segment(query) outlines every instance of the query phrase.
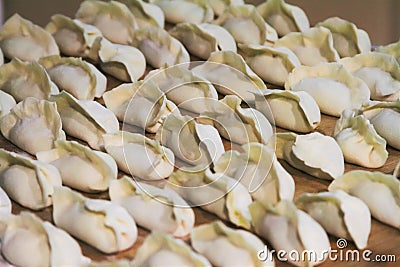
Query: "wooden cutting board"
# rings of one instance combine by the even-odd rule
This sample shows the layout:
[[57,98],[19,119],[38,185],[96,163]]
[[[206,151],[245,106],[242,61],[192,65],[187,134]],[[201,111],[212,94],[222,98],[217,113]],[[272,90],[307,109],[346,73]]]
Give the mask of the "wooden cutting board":
[[[395,255],[397,262],[400,262],[400,235],[399,230],[381,223],[373,219],[372,222],[372,229],[367,248],[374,253],[369,257],[372,259],[377,255]],[[105,255],[83,242],[79,241],[83,251],[84,255],[96,261],[112,260],[123,258],[133,259],[137,250],[150,232],[138,226],[138,238],[133,247],[125,251],[115,254]],[[293,175],[296,185],[295,198],[305,192],[317,192],[326,191],[330,181],[322,180],[315,178],[293,168],[282,161],[282,165]],[[388,146],[389,157],[384,167],[374,170],[386,173],[392,173],[397,163],[400,159],[400,152]],[[332,135],[337,118],[322,115],[322,121],[317,131],[327,135]],[[378,262],[367,262],[363,261],[359,262],[341,261],[330,261],[328,260],[319,266],[377,266]],[[195,208],[196,226],[219,219],[215,216],[199,208]],[[13,145],[0,135],[0,147],[15,152],[28,156],[31,156]],[[52,208],[50,207],[38,212],[31,211],[43,219],[52,222]],[[85,193],[86,197],[101,199],[109,199],[108,193],[94,194],[89,194]],[[12,213],[17,214],[26,209],[13,202],[13,206]],[[108,78],[108,90],[114,87],[120,83],[112,78]],[[346,171],[357,169],[366,169],[350,164],[345,164]],[[331,245],[332,249],[337,249],[336,244],[337,238],[330,236]],[[352,250],[356,249],[353,243],[349,242],[347,247],[341,251],[345,253],[348,249]],[[228,141],[224,140],[224,145],[226,150],[231,149],[231,145]],[[399,266],[395,263],[382,263],[378,266]],[[276,266],[289,266],[287,263],[277,262]],[[76,140],[76,139],[67,137],[67,139]],[[277,131],[285,131],[282,129],[277,129]],[[229,226],[234,227],[234,226],[226,222]],[[188,241],[188,236],[183,240]],[[334,255],[340,256],[339,252]],[[99,102],[104,103],[100,98]]]

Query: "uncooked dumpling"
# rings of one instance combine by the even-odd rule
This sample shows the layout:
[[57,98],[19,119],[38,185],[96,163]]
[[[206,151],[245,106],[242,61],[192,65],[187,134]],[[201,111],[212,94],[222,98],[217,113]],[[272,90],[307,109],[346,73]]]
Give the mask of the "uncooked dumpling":
[[116,1],[105,2],[92,0],[93,1],[83,1],[80,6],[76,14],[76,18],[85,23],[96,26],[102,33],[104,37],[114,43],[127,45],[132,43],[133,37],[138,26],[134,16],[130,11],[127,6]]
[[58,140],[65,140],[66,136],[62,128],[60,115],[58,113],[56,104],[45,100],[39,100],[33,97],[29,97],[12,108],[8,114],[0,118],[0,129],[4,137],[17,146],[33,155],[40,151],[45,151],[54,148],[54,142]]
[[23,61],[35,61],[42,57],[53,55],[59,55],[59,49],[51,34],[46,31],[42,28],[23,18],[19,14],[15,14],[5,22],[0,31],[0,47],[5,56],[10,59],[17,58]]

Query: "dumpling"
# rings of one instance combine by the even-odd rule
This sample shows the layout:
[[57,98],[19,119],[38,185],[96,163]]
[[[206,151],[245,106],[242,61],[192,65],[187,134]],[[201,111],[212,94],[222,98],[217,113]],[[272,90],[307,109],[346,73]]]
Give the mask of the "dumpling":
[[236,52],[236,44],[234,39],[228,31],[222,27],[213,24],[205,23],[198,24],[192,23],[180,23],[170,30],[170,34],[177,39],[182,42],[182,43],[192,55],[196,56],[202,59],[208,59],[211,53],[217,51],[231,51]]
[[376,100],[395,101],[400,99],[400,65],[393,56],[382,53],[373,52],[357,55],[351,58],[345,58],[340,60],[340,63],[349,71],[366,83],[370,89],[371,99]]
[[372,103],[363,108],[363,114],[368,118],[378,134],[385,139],[388,144],[396,149],[400,150],[400,123],[400,100],[395,102],[390,102]]
[[297,6],[292,5],[288,4],[283,0],[268,0],[258,6],[257,5],[257,10],[264,19],[268,23],[274,28],[275,28],[279,36],[283,36],[291,32],[302,32],[306,30],[310,27],[309,21],[307,16],[303,10]]
[[263,45],[264,46],[259,45],[249,44],[250,45],[239,44],[239,48],[243,55],[246,62],[253,71],[262,78],[265,82],[281,86],[283,86],[287,78],[289,73],[296,67],[301,65],[300,61],[294,53],[289,49],[285,47],[274,47]]
[[89,148],[74,141],[62,141],[60,140],[55,142],[55,148],[48,151],[43,151],[36,154],[38,160],[48,163],[56,167],[60,172],[63,184],[87,193],[101,192],[108,190],[109,184],[110,181],[117,178],[118,172],[117,165],[111,156],[105,153],[98,151],[94,151]]
[[400,64],[400,40],[397,42],[381,46],[379,46],[374,50],[377,52],[388,54],[394,56],[399,64]]
[[211,223],[201,225],[193,229],[191,236],[191,244],[195,250],[203,255],[215,266],[235,266],[260,267],[275,266],[274,263],[273,257],[269,258],[268,261],[262,262],[259,258],[259,252],[264,250],[264,244],[256,235],[244,230],[238,230],[227,227],[221,221],[215,221]]
[[222,15],[225,10],[226,9],[230,6],[238,6],[243,5],[245,4],[243,0],[214,0],[209,2],[213,10],[215,15],[219,17],[221,15]]
[[196,253],[182,240],[176,239],[169,235],[163,234],[159,232],[154,232],[148,235],[141,246],[137,251],[134,259],[131,263],[131,267],[138,267],[145,266],[152,267],[175,266],[198,267],[210,267],[212,266],[206,258],[201,255]]
[[53,166],[15,153],[0,149],[0,185],[8,195],[9,197],[22,206],[34,210],[39,210],[52,205],[52,196],[54,191],[54,187],[61,186],[62,181],[58,170]]
[[64,266],[77,266],[91,261],[82,255],[81,249],[78,243],[67,233],[61,229],[57,228],[48,222],[44,222],[32,213],[25,212],[21,212],[18,216],[13,215],[0,220],[1,232],[0,230],[1,249],[1,253],[8,262],[16,266],[25,267]]
[[259,200],[263,203],[275,204],[283,199],[292,200],[295,192],[295,184],[292,177],[282,166],[277,159],[272,149],[259,143],[249,143],[242,146],[244,152],[240,153],[234,150],[230,150],[223,154],[213,168],[215,172],[222,173],[239,181],[246,187],[251,194],[253,198]]
[[253,5],[242,5],[238,6],[234,5],[228,7],[224,12],[215,22],[217,24],[223,27],[230,32],[233,37],[237,43],[252,44],[264,44],[267,38],[267,30],[265,22],[256,9]]
[[103,97],[106,107],[112,111],[121,122],[137,126],[149,132],[154,133],[158,130],[161,125],[163,120],[171,113],[178,114],[180,113],[178,109],[173,102],[171,102],[159,88],[150,81],[147,82],[140,81],[128,84],[122,84],[105,93]]
[[345,20],[338,17],[333,17],[325,20],[315,25],[320,26],[327,28],[332,32],[333,39],[333,43],[335,48],[338,52],[341,57],[351,57],[357,54],[369,52],[371,49],[371,42],[367,32],[361,29],[358,29],[356,25],[350,22]]
[[9,94],[1,90],[0,91],[0,119],[3,115],[4,116],[9,113],[12,108],[16,105],[16,102],[13,97]]
[[76,14],[76,18],[85,23],[93,25],[101,31],[104,37],[114,43],[128,45],[132,43],[133,37],[138,26],[134,16],[130,11],[127,6],[116,1],[105,2],[103,1],[91,1],[87,0],[82,2]]
[[229,221],[235,225],[249,230],[251,226],[251,220],[248,207],[252,201],[250,194],[245,186],[238,181],[221,173],[212,173],[209,168],[192,167],[190,168],[180,169],[172,174],[165,187],[176,192],[192,206],[198,206],[207,211],[216,215],[221,219]]
[[23,61],[35,61],[42,57],[53,55],[59,55],[59,49],[51,34],[46,31],[42,28],[23,18],[19,14],[15,14],[5,22],[0,31],[0,47],[5,56],[10,59],[17,58]]
[[368,168],[378,168],[384,165],[388,157],[388,153],[386,149],[386,140],[379,136],[374,127],[364,115],[360,114],[361,112],[354,110],[344,110],[341,117],[336,123],[336,124],[333,136],[341,148],[346,162],[356,164]]
[[256,201],[249,206],[255,231],[258,235],[266,239],[271,244],[275,251],[282,250],[288,252],[295,251],[302,255],[311,255],[304,252],[312,250],[314,257],[298,257],[297,259],[290,256],[290,252],[281,256],[290,263],[297,266],[313,266],[321,263],[326,260],[330,247],[329,239],[325,231],[320,224],[313,219],[310,215],[296,208],[292,202],[286,201],[282,201],[275,205],[266,204]]
[[92,100],[96,97],[101,97],[106,90],[107,78],[91,64],[86,62],[79,58],[54,56],[40,58],[39,62],[46,70],[50,77],[55,83],[60,90],[64,90],[68,92],[78,99],[81,100]]
[[68,93],[64,91],[59,94],[52,96],[51,100],[57,103],[57,109],[61,116],[62,126],[67,134],[87,142],[91,148],[98,150],[102,149],[104,145],[102,136],[107,133],[111,134],[119,132],[119,123],[113,112],[109,110],[97,102],[93,101],[86,101],[78,100]]
[[177,158],[192,165],[201,165],[205,166],[216,162],[221,155],[225,152],[221,138],[217,130],[213,126],[197,123],[194,119],[189,116],[185,116],[170,114],[164,121],[162,126],[157,133],[155,138],[163,145],[171,149]]
[[296,206],[300,209],[306,212],[318,222],[329,233],[337,237],[355,241],[354,242],[358,249],[364,249],[367,245],[368,239],[371,229],[371,215],[368,207],[363,201],[356,197],[353,197],[341,190],[335,190],[331,192],[309,193],[305,193],[299,196],[296,201]]
[[187,63],[191,60],[189,54],[183,45],[183,44],[173,37],[166,31],[158,27],[147,27],[135,31],[135,39],[133,45],[139,49],[144,55],[148,64],[155,68],[160,68],[166,66],[171,66],[182,63]]
[[170,234],[177,237],[183,237],[189,234],[194,227],[195,217],[193,210],[176,192],[166,189],[161,189],[151,185],[136,182],[131,178],[125,176],[110,183],[110,189],[109,193],[111,201],[119,204],[125,208],[134,219],[137,224],[151,231],[158,231]]
[[148,138],[143,135],[137,133],[122,132],[115,134],[107,134],[103,136],[105,150],[112,156],[121,170],[134,176],[146,180],[158,180],[166,178],[173,172],[174,168],[175,158],[173,152],[169,149],[160,145],[158,141]]
[[70,18],[61,14],[57,14],[52,16],[50,21],[45,28],[48,32],[52,34],[62,54],[69,56],[82,57],[87,57],[94,42],[97,37],[101,37],[102,35],[101,31],[93,25],[83,23],[79,20]]
[[277,157],[281,159],[285,159],[290,165],[320,179],[332,180],[344,174],[344,158],[340,146],[336,143],[335,139],[317,132],[316,132],[304,135],[297,135],[293,133],[276,133],[276,149]]
[[355,170],[345,173],[343,176],[339,177],[329,185],[329,191],[338,190],[343,190],[351,195],[361,199],[368,206],[372,216],[378,220],[384,223],[399,229],[400,227],[400,207],[399,203],[400,193],[400,182],[394,175],[386,174],[379,172],[371,172],[363,170]]
[[218,51],[212,53],[208,60],[202,64],[192,68],[192,72],[199,76],[203,77],[212,83],[213,85],[220,94],[227,95],[237,95],[243,100],[251,104],[254,102],[254,96],[250,91],[262,90],[267,88],[263,81],[252,71],[241,56],[233,51]]
[[131,267],[130,263],[128,260],[124,259],[118,259],[114,260],[108,260],[99,262],[91,261],[90,263],[82,265],[79,266],[82,267]]
[[151,82],[158,86],[168,99],[175,103],[180,109],[184,109],[196,113],[200,113],[211,110],[213,105],[218,101],[218,95],[216,90],[210,82],[204,78],[185,68],[186,66],[178,65],[172,67],[153,70],[145,77],[144,82]]
[[50,95],[59,93],[58,87],[53,83],[43,67],[38,62],[23,62],[18,59],[13,59],[8,63],[0,66],[0,89],[5,92],[13,96],[17,103],[28,97],[34,97],[38,99],[49,99]]
[[214,13],[209,1],[205,0],[150,0],[149,2],[157,5],[161,8],[164,13],[166,21],[173,24],[184,22],[199,23],[208,22],[212,21],[214,17]]
[[319,107],[311,95],[306,92],[300,91],[297,92],[293,91],[285,91],[276,89],[274,90],[265,90],[261,92],[253,92],[255,96],[255,103],[256,109],[266,116],[266,117],[271,123],[283,128],[298,132],[307,133],[312,131],[321,123],[321,116]]
[[40,151],[45,151],[54,148],[54,142],[58,140],[65,140],[66,136],[62,128],[61,120],[56,104],[45,100],[39,100],[30,96],[12,108],[8,114],[0,118],[0,129],[3,136],[15,145],[33,155]]
[[302,65],[309,66],[314,66],[320,63],[325,62],[336,62],[340,59],[338,54],[333,45],[333,41],[331,32],[327,29],[323,27],[314,27],[306,30],[302,32],[293,32],[286,35],[282,37],[275,42],[274,47],[285,47],[293,51],[298,58]]
[[213,105],[213,110],[202,113],[198,119],[198,120],[205,124],[213,125],[218,131],[222,137],[234,143],[243,144],[250,142],[257,142],[267,144],[269,139],[273,136],[273,128],[265,116],[257,110],[250,108],[242,108],[240,98],[234,95],[228,95]]
[[344,109],[360,109],[362,105],[365,102],[369,101],[370,95],[370,91],[365,83],[360,79],[356,77],[344,68],[344,66],[338,63],[322,63],[314,67],[302,66],[297,67],[289,74],[288,79],[285,83],[285,90],[305,91],[313,97],[317,103],[322,113],[338,117],[340,116]]
[[133,14],[139,28],[142,28],[150,26],[157,26],[161,28],[164,28],[165,21],[165,17],[163,12],[161,8],[154,4],[147,3],[141,0],[118,0],[125,4]]
[[[11,214],[12,209],[12,205],[10,199],[5,191],[0,187],[0,218],[3,218],[8,215]],[[1,245],[0,247],[1,249]]]
[[73,236],[83,241],[104,253],[115,253],[130,248],[135,242],[137,238],[137,228],[134,220],[124,208],[112,202],[106,200],[86,198],[80,194],[66,187],[56,187],[53,196],[53,218],[55,225],[63,229]]

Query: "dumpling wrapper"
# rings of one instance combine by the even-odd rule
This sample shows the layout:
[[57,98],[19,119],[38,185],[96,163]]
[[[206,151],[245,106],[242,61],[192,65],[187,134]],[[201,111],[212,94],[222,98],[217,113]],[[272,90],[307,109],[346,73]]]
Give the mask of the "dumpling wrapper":
[[371,229],[371,215],[368,207],[363,201],[356,197],[351,196],[342,190],[335,190],[330,192],[310,193],[305,193],[299,196],[296,200],[296,206],[300,209],[306,212],[318,222],[329,233],[339,238],[343,238],[354,241],[358,249],[364,249],[367,245],[368,239]]
[[[245,4],[247,5],[235,5],[229,6],[219,18],[215,22],[216,24],[221,26],[225,28],[233,37],[237,43],[252,44],[264,44],[267,39],[267,27],[265,22],[256,9],[253,5]],[[245,31],[242,29],[246,29]]]
[[[6,192],[0,187],[0,217],[3,218],[8,215],[10,215],[12,210],[12,206],[11,201]],[[1,251],[1,247],[0,245],[0,249]]]
[[137,238],[137,228],[134,220],[124,208],[110,201],[98,199],[89,199],[76,192],[66,187],[56,187],[53,196],[53,218],[55,225],[63,229],[73,236],[81,240],[94,247],[103,253],[113,253],[125,250],[131,247],[135,242]]
[[218,51],[212,53],[208,60],[202,64],[192,68],[192,72],[199,76],[203,77],[212,83],[213,85],[220,94],[227,95],[237,95],[243,100],[249,103],[249,104],[254,102],[254,96],[250,91],[262,90],[267,88],[263,81],[253,72],[240,55],[232,51]]
[[79,58],[54,56],[50,56],[48,57],[42,58],[38,61],[46,70],[50,77],[55,83],[60,90],[64,90],[68,92],[78,99],[81,100],[94,100],[95,97],[101,97],[106,90],[107,79],[96,67],[91,64],[86,62]]
[[212,173],[209,168],[201,169],[197,167],[180,169],[172,174],[165,187],[176,192],[191,205],[196,207],[198,206],[203,209],[216,215],[220,218],[228,221],[237,226],[247,229],[251,229],[251,220],[248,207],[252,201],[250,194],[245,186],[238,181],[221,173]]
[[137,126],[149,132],[154,133],[158,130],[161,125],[163,120],[171,113],[180,114],[178,109],[173,102],[171,102],[159,88],[150,81],[147,82],[139,81],[128,84],[122,84],[105,93],[103,97],[106,107],[112,111],[121,122]]
[[117,165],[112,157],[104,152],[94,151],[89,148],[74,141],[60,141],[55,141],[55,148],[48,151],[43,151],[36,154],[38,160],[48,163],[56,167],[60,172],[63,184],[75,189],[85,192],[91,193],[100,192],[108,190],[109,184],[111,180],[117,179],[118,172]]
[[257,142],[267,144],[269,139],[272,137],[274,130],[266,117],[260,112],[252,108],[242,108],[241,105],[242,102],[240,98],[234,95],[227,95],[213,106],[213,110],[200,114],[198,120],[205,124],[209,124],[214,126],[217,129],[221,136],[230,141],[239,144],[244,144],[250,142]]
[[330,247],[329,239],[325,231],[320,224],[313,219],[310,215],[296,208],[292,202],[284,200],[274,206],[269,204],[262,203],[258,201],[253,202],[249,207],[251,214],[255,231],[260,236],[269,241],[275,251],[283,250],[288,252],[293,250],[297,251],[300,255],[309,255],[302,252],[307,251],[311,251],[318,257],[299,257],[299,261],[295,260],[287,254],[281,255],[290,263],[296,266],[313,266],[321,263],[326,260]]
[[225,151],[221,138],[217,130],[213,126],[197,123],[194,119],[189,116],[183,116],[171,114],[164,121],[163,125],[157,133],[155,138],[163,145],[171,149],[177,158],[189,164],[197,166],[199,165],[206,166],[216,162],[218,159]]
[[369,87],[371,94],[371,100],[393,101],[400,100],[400,65],[393,56],[387,54],[376,52],[370,52],[354,56],[355,57],[341,59],[340,62],[343,66],[357,77],[363,80]]
[[0,66],[4,64],[4,56],[2,51],[0,47]]
[[52,205],[52,196],[54,191],[54,187],[61,186],[62,182],[60,175],[57,169],[52,165],[29,158],[15,153],[0,149],[0,185],[8,195],[12,199],[20,205],[33,210],[39,210]]
[[1,90],[0,91],[0,119],[3,115],[4,116],[9,113],[12,108],[16,105],[16,102],[14,98],[9,94]]
[[148,3],[141,0],[118,0],[127,6],[134,16],[138,26],[138,28],[142,28],[150,26],[157,26],[161,28],[164,28],[165,21],[165,17],[163,12],[161,8],[154,4]]
[[0,250],[5,259],[10,263],[16,266],[27,267],[60,266],[76,266],[87,263],[91,260],[83,256],[79,244],[67,233],[64,230],[57,228],[48,222],[44,222],[32,213],[26,212],[22,212],[18,215],[14,215],[0,219],[0,238],[2,242]]
[[28,97],[34,97],[38,99],[48,99],[53,94],[58,94],[60,89],[51,81],[49,76],[44,68],[38,62],[24,62],[18,59],[13,59],[8,63],[0,66],[0,89],[9,94],[18,102],[22,101]]
[[213,105],[218,102],[218,94],[214,86],[206,79],[185,68],[186,66],[178,65],[173,67],[157,69],[149,72],[149,74],[145,77],[144,82],[151,82],[158,86],[167,97],[170,100],[180,108],[196,113],[200,113],[211,110]]
[[181,42],[176,39],[170,35],[167,31],[158,27],[147,27],[135,31],[135,39],[133,45],[141,51],[145,57],[148,64],[155,68],[161,68],[165,66],[171,66],[182,63],[188,63],[190,60],[190,56],[186,49]]
[[0,47],[5,56],[10,59],[17,58],[23,61],[37,61],[39,58],[52,55],[59,55],[59,49],[51,34],[46,31],[42,28],[23,18],[19,14],[15,14],[5,22],[0,31]]
[[352,57],[358,54],[363,53],[369,52],[371,49],[371,42],[367,32],[361,29],[358,29],[356,25],[346,20],[342,19],[338,17],[332,17],[316,24],[317,27],[320,26],[327,28],[332,32],[333,39],[333,43],[335,48],[338,52],[341,57]]
[[354,110],[344,110],[341,117],[336,123],[333,136],[341,148],[346,162],[356,164],[368,168],[378,168],[384,165],[388,157],[388,153],[386,149],[386,140],[377,133],[374,127],[365,116]]
[[133,82],[139,80],[145,72],[146,68],[146,61],[145,57],[140,50],[132,46],[111,43],[106,38],[98,37],[94,42],[90,53],[88,57],[99,64],[100,68],[106,73],[122,81],[129,82]]
[[124,259],[118,259],[114,260],[107,260],[99,262],[92,261],[89,263],[84,265],[80,265],[80,267],[131,267],[130,263],[128,260]]
[[297,67],[289,74],[288,79],[285,83],[285,90],[305,91],[313,97],[317,103],[322,113],[333,116],[340,117],[341,113],[346,109],[360,109],[362,105],[370,99],[370,91],[365,82],[351,74],[344,66],[338,63],[322,63],[313,67],[305,66],[301,66]]
[[394,56],[399,64],[400,64],[400,39],[398,42],[392,43],[386,45],[380,46],[377,47],[374,51],[387,54]]
[[118,203],[126,209],[134,219],[137,224],[151,231],[158,231],[178,237],[183,237],[189,234],[194,227],[195,217],[193,210],[189,206],[176,192],[167,189],[163,189],[147,184],[135,182],[132,178],[125,176],[110,183],[110,189],[109,193],[111,201]]
[[193,229],[191,236],[191,244],[195,250],[203,255],[215,266],[238,266],[271,267],[275,266],[272,256],[268,261],[261,261],[258,256],[260,251],[264,249],[264,243],[256,235],[244,230],[238,230],[227,227],[220,221],[215,221],[208,224],[203,224]]
[[93,25],[99,29],[104,37],[114,43],[128,45],[132,44],[133,37],[138,26],[134,16],[130,11],[127,6],[119,2],[115,1],[106,2],[102,1],[87,0],[82,2],[76,14],[76,18],[85,23]]
[[327,29],[323,27],[315,27],[306,30],[302,32],[293,32],[286,35],[277,40],[274,44],[274,47],[285,47],[293,51],[293,52],[298,58],[302,65],[309,66],[314,66],[324,62],[336,62],[340,59],[339,55],[335,49],[333,45],[333,40],[331,32]]
[[205,0],[150,0],[149,2],[156,5],[160,7],[164,13],[166,21],[170,23],[175,24],[184,22],[199,23],[209,22],[213,20],[214,16],[214,13],[209,1]]
[[297,6],[288,4],[283,0],[269,0],[257,6],[257,10],[267,23],[271,25],[277,32],[279,36],[283,36],[291,32],[301,32],[305,31],[310,28],[310,24],[307,16],[303,10]]
[[316,102],[311,95],[306,92],[300,91],[285,91],[277,89],[273,90],[268,89],[260,92],[252,92],[255,96],[255,103],[256,109],[266,116],[269,121],[276,126],[298,132],[307,133],[312,131],[321,123],[321,117],[320,110]]
[[0,118],[0,129],[3,136],[8,140],[23,150],[33,155],[40,151],[45,151],[54,148],[54,142],[58,140],[65,140],[66,136],[63,130],[60,116],[57,110],[57,104],[44,100],[39,100],[32,97],[28,97],[23,101],[14,106],[7,115]]
[[258,143],[249,143],[242,146],[244,153],[239,153],[238,151],[230,150],[223,154],[214,167],[214,171],[218,173],[222,173],[239,181],[248,189],[254,199],[259,200],[264,203],[275,204],[284,199],[288,200],[292,200],[295,192],[295,184],[292,177],[282,166],[277,159],[273,150],[268,147]]
[[329,191],[338,190],[342,190],[353,196],[358,198],[365,202],[374,218],[384,223],[399,229],[400,227],[400,182],[394,175],[386,174],[379,172],[371,172],[363,170],[353,170],[339,177],[329,185]]
[[160,180],[168,177],[174,170],[175,157],[172,151],[169,149],[160,145],[158,141],[148,138],[143,135],[136,133],[122,132],[114,134],[107,134],[103,136],[105,150],[112,156],[117,163],[119,169],[136,177],[138,177],[144,180]]
[[344,174],[344,158],[340,146],[336,143],[335,139],[317,132],[304,135],[297,135],[293,133],[276,133],[276,153],[278,158],[286,160],[291,166],[320,179],[329,180],[335,179]]
[[67,134],[87,142],[91,148],[98,150],[103,149],[103,140],[102,136],[107,133],[108,134],[119,133],[119,123],[113,112],[109,110],[97,102],[93,101],[86,101],[78,100],[68,93],[64,91],[59,94],[52,96],[51,100],[57,103],[57,109],[61,115],[62,125],[63,128]]
[[363,114],[368,118],[378,134],[385,139],[388,144],[396,149],[400,150],[400,112],[400,100],[395,102],[384,102],[372,103],[363,108]]
[[178,39],[187,49],[191,54],[198,57],[202,59],[209,59],[211,53],[218,51],[231,51],[236,52],[237,50],[235,41],[231,34],[224,28],[220,26],[208,23],[194,24],[196,23],[180,23],[170,30],[170,34],[174,37]]
[[215,15],[218,17],[221,15],[222,15],[226,8],[227,8],[230,6],[238,6],[243,5],[246,3],[242,0],[214,0],[209,2],[213,10]]
[[239,48],[243,55],[246,62],[253,71],[262,78],[265,82],[281,86],[283,86],[290,72],[296,67],[301,65],[300,61],[294,53],[289,49],[285,47],[273,47],[265,45],[246,44],[239,44]]
[[79,20],[70,18],[61,14],[57,14],[52,16],[50,21],[45,28],[48,32],[52,34],[62,54],[69,56],[80,57],[87,57],[89,54],[94,42],[97,37],[101,37],[103,35],[99,29],[92,25],[84,23]]
[[145,266],[158,267],[166,266],[167,263],[170,266],[204,267],[210,267],[212,266],[207,259],[203,256],[194,252],[183,240],[173,238],[172,236],[158,232],[153,232],[149,235],[148,235],[141,246],[137,251],[135,257],[130,266],[135,267]]

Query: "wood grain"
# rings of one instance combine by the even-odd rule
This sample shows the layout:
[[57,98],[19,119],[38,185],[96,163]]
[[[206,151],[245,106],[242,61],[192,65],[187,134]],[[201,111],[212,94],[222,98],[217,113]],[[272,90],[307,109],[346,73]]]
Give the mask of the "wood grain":
[[[367,249],[373,251],[371,258],[378,254],[383,255],[395,255],[398,263],[400,260],[400,237],[399,230],[383,224],[373,219],[372,224],[372,229]],[[315,192],[326,191],[330,181],[321,180],[310,176],[300,171],[293,168],[284,162],[280,163],[293,175],[296,185],[295,198],[305,192]],[[150,232],[138,226],[139,232],[137,241],[133,247],[125,251],[115,254],[106,255],[101,253],[92,247],[80,241],[79,242],[85,255],[96,261],[112,260],[122,258],[133,259],[137,250],[143,242],[143,241]],[[374,170],[386,173],[392,173],[397,163],[400,159],[400,152],[388,146],[389,157],[384,167]],[[363,261],[359,262],[333,261],[328,260],[319,266],[325,267],[332,266],[377,266],[378,262],[367,262]],[[323,115],[321,124],[316,130],[327,135],[332,135],[333,130],[336,122],[336,118]],[[196,226],[219,219],[217,217],[196,207],[195,209],[196,221]],[[31,156],[9,142],[0,134],[0,147],[10,151],[13,151],[27,156]],[[40,211],[31,211],[43,219],[52,222],[52,208],[50,207]],[[102,199],[109,199],[108,193],[96,194],[83,194],[88,197]],[[18,214],[26,209],[14,202],[12,212]],[[348,171],[356,169],[366,169],[350,164],[345,164],[345,170]],[[119,84],[115,79],[109,78],[108,88],[110,89]],[[230,144],[228,141],[224,140],[224,145],[226,149],[236,148],[239,146]],[[332,249],[336,249],[336,242],[337,238],[330,237],[331,245]],[[380,263],[379,266],[399,266],[395,263]],[[344,251],[356,249],[350,241],[348,246]],[[287,263],[277,262],[276,266],[289,266]],[[68,137],[71,141],[76,139]],[[234,226],[226,222],[229,226],[234,227]],[[188,236],[183,240],[188,241]],[[278,128],[277,131],[285,131]],[[152,138],[155,135],[147,135]],[[99,102],[104,103],[101,99]]]

